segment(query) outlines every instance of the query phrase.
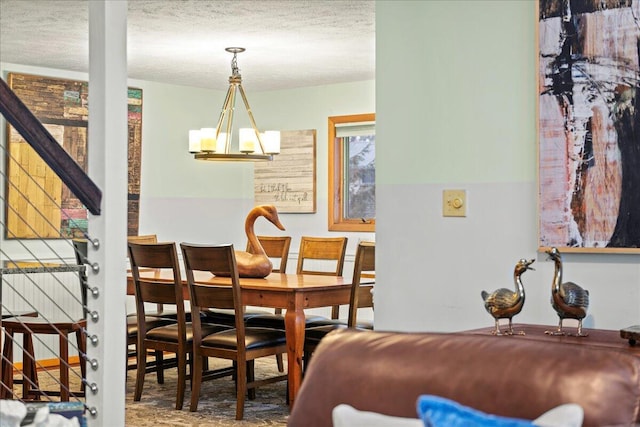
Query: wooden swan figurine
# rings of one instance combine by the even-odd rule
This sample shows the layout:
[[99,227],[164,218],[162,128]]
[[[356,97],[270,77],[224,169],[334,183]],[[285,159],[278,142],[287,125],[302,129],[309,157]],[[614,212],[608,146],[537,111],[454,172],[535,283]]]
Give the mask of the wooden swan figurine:
[[257,218],[261,216],[265,218],[276,226],[279,230],[285,230],[284,226],[280,222],[276,208],[272,205],[260,205],[252,209],[247,216],[245,222],[245,232],[253,250],[256,253],[251,253],[244,251],[235,251],[237,266],[240,277],[263,278],[271,273],[273,266],[264,249],[255,234],[254,229],[254,224]]
[[563,268],[561,255],[557,248],[553,247],[546,252],[554,262],[555,266],[555,270],[552,285],[552,296],[551,300],[552,306],[559,316],[559,324],[557,330],[553,331],[545,331],[546,334],[557,335],[563,335],[567,334],[562,329],[562,323],[565,318],[578,320],[578,327],[576,336],[582,337],[589,335],[582,332],[582,319],[586,316],[589,303],[589,292],[573,282],[566,282],[562,283],[562,276]]
[[[480,292],[483,300],[486,311],[493,316],[495,320],[495,328],[491,333],[495,335],[502,335],[499,326],[499,319],[507,318],[509,322],[508,330],[503,335],[513,335],[512,318],[521,311],[525,301],[525,294],[524,287],[521,280],[521,275],[528,270],[535,270],[530,266],[535,260],[533,260],[520,259],[516,265],[514,271],[515,292],[506,288],[501,288],[491,293],[484,291]],[[524,335],[524,331],[518,334]]]

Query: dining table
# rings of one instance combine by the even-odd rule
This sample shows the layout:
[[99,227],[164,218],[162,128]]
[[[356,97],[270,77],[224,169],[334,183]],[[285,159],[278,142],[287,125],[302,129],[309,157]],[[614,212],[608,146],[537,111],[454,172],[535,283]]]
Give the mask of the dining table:
[[[296,274],[272,273],[264,278],[240,278],[241,295],[245,306],[280,308],[285,310],[284,319],[287,348],[288,381],[289,403],[292,409],[302,381],[303,351],[305,336],[305,309],[350,304],[351,282],[343,277],[309,274]],[[194,282],[205,284],[218,285],[229,284],[229,277],[218,277],[208,272],[194,271]],[[140,278],[173,281],[172,272],[165,270],[140,270]],[[370,281],[362,280],[359,291],[361,299],[370,299],[374,278]],[[127,283],[127,294],[132,295],[136,294],[132,276],[129,272]],[[189,295],[186,277],[182,276],[185,300],[189,300]]]

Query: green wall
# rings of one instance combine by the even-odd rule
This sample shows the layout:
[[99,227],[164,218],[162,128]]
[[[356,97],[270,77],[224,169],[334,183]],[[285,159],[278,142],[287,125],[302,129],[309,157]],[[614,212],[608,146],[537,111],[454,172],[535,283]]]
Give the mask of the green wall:
[[[533,1],[377,1],[377,78],[378,112],[384,115],[384,120],[379,118],[378,132],[381,141],[391,141],[377,148],[379,157],[384,159],[377,171],[379,181],[385,183],[468,181],[498,182],[503,181],[530,181],[535,179],[535,119],[535,25]],[[393,130],[385,127],[386,122],[394,122]]]

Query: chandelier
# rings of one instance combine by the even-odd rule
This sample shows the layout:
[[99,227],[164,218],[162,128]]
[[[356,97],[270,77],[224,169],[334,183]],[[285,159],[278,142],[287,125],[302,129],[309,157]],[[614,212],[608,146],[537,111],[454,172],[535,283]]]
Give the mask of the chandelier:
[[[280,131],[266,131],[262,133],[258,130],[242,84],[242,79],[237,64],[237,54],[246,51],[241,47],[229,47],[224,50],[233,54],[231,65],[232,74],[229,78],[229,86],[216,128],[205,128],[189,131],[189,152],[194,153],[194,158],[198,160],[221,161],[266,161],[273,160],[273,155],[279,154],[280,148]],[[231,139],[235,104],[237,92],[240,93],[252,127],[239,129],[238,152],[231,152]]]

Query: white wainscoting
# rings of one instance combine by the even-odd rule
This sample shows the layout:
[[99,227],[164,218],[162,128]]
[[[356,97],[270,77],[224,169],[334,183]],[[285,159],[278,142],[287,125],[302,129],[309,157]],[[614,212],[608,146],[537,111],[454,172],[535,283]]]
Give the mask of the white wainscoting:
[[[51,321],[59,320],[66,321],[82,319],[81,293],[78,272],[46,272],[38,273],[2,274],[2,313],[5,314],[14,311],[35,310],[39,312],[40,316]],[[57,358],[58,348],[58,337],[54,335],[34,335],[34,341],[35,355],[38,360]],[[21,335],[16,335],[14,346],[14,362],[22,362],[22,339]],[[77,355],[75,337],[71,336],[70,356]]]

